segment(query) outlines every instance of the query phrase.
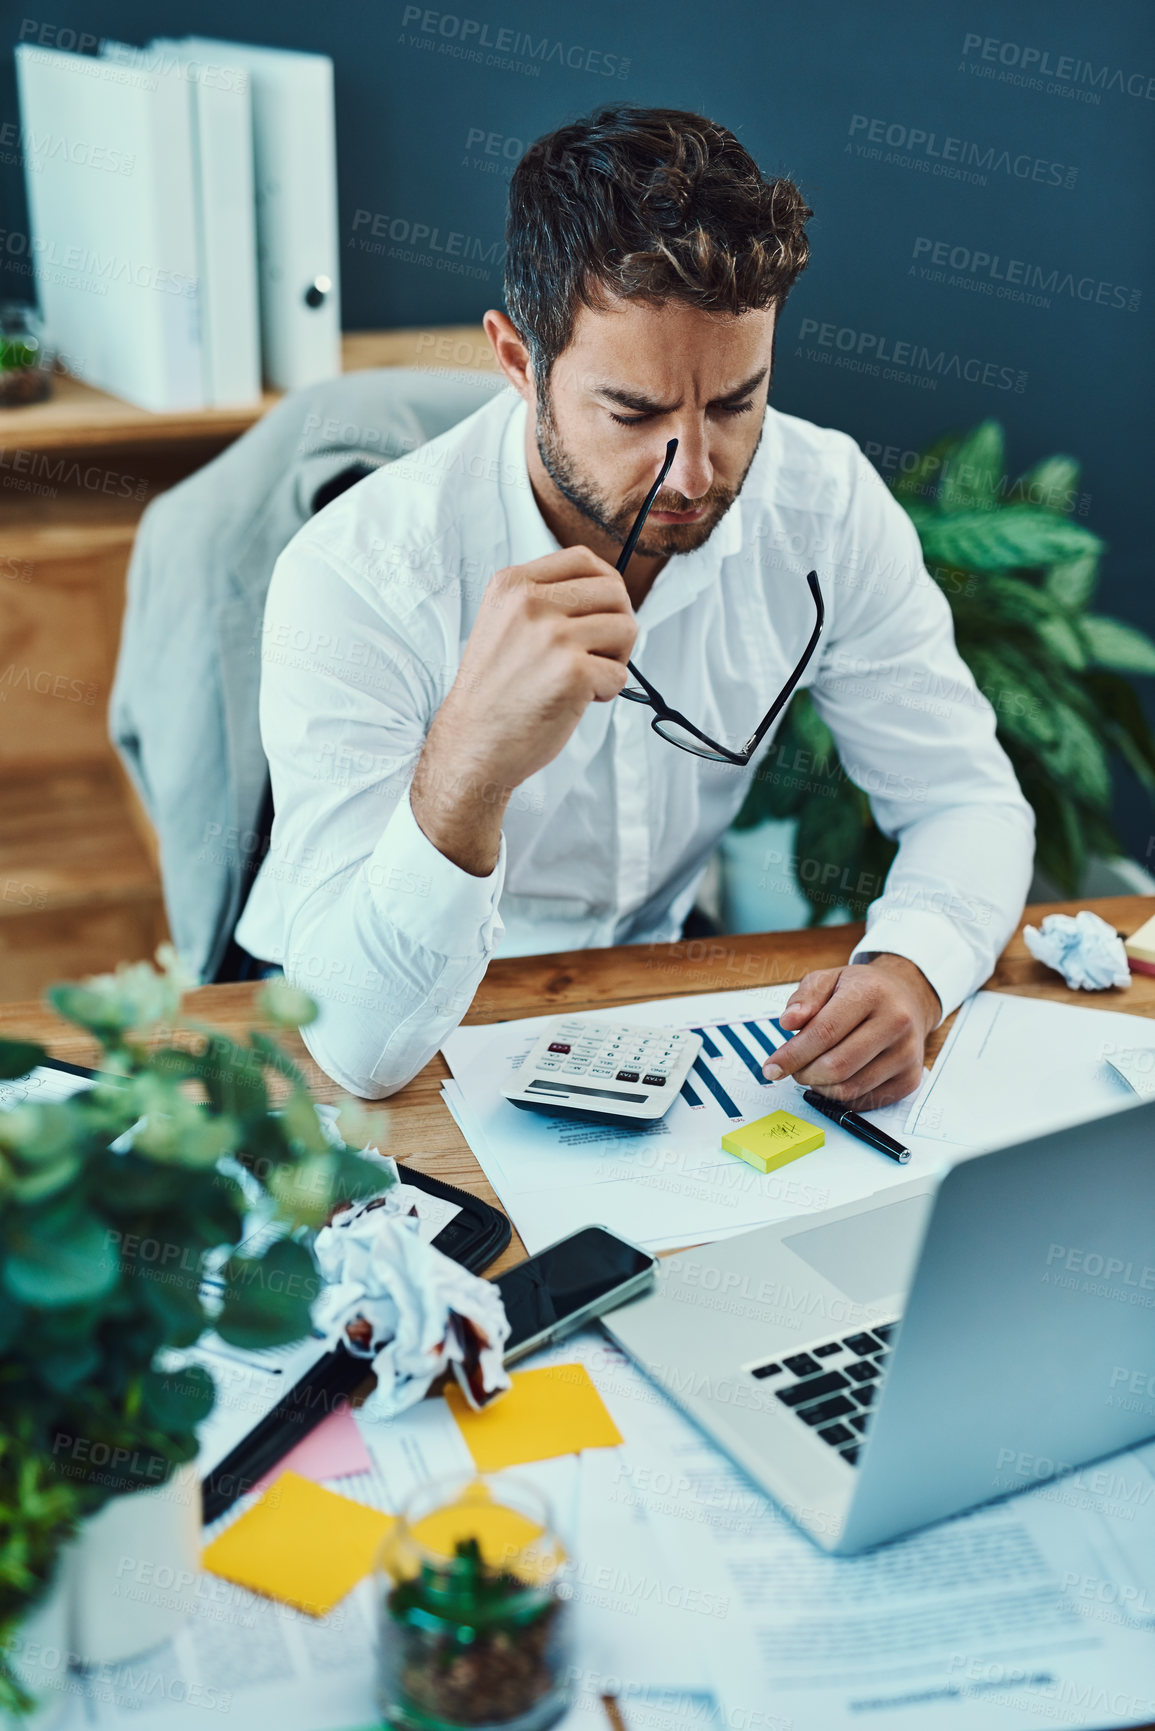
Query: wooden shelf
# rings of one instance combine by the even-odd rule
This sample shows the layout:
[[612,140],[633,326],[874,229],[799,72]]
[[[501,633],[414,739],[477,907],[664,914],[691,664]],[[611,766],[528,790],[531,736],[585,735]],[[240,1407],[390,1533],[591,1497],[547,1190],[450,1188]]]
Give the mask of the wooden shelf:
[[[0,444],[11,452],[45,453],[146,446],[153,448],[201,443],[226,443],[252,426],[280,398],[278,393],[265,393],[256,405],[243,408],[154,413],[94,389],[69,375],[56,377],[54,395],[45,402],[24,407],[0,409]],[[342,342],[344,372],[378,367],[413,366],[490,371],[495,369],[490,346],[479,326],[345,333]]]

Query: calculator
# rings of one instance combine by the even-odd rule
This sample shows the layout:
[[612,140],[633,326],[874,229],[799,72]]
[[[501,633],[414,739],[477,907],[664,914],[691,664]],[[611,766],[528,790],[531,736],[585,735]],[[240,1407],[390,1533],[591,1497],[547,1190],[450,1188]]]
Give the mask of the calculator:
[[627,1125],[646,1125],[662,1118],[676,1098],[702,1048],[698,1034],[666,1028],[583,1020],[553,1022],[541,1035],[502,1094],[515,1106],[556,1116]]

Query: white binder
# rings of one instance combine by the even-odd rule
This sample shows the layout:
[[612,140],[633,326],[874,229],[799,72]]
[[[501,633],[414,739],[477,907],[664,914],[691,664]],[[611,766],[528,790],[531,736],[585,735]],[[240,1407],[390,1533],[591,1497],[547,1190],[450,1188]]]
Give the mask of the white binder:
[[219,407],[245,407],[259,402],[261,391],[260,344],[257,279],[251,96],[248,73],[239,68],[204,67],[181,43],[156,38],[145,50],[107,41],[102,44],[101,54],[125,65],[143,68],[166,81],[170,91],[177,82],[187,85],[193,155],[198,272],[201,284],[203,389],[206,404]]
[[182,38],[182,48],[208,68],[242,68],[250,75],[252,95],[262,353],[267,385],[290,390],[338,375],[341,369],[334,87],[332,61],[325,56],[198,37]]
[[47,333],[69,370],[90,383],[154,412],[203,407],[201,320],[189,90],[182,81],[171,87],[146,70],[23,43],[15,50],[22,125],[33,146],[25,153],[35,281]]

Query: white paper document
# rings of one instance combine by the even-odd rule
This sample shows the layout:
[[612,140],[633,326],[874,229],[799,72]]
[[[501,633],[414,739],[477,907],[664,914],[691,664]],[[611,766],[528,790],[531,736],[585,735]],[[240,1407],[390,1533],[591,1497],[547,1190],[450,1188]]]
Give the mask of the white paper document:
[[[550,1354],[584,1361],[625,1439],[622,1449],[583,1454],[583,1578],[616,1595],[617,1622],[582,1649],[588,1687],[596,1688],[598,1663],[630,1729],[759,1727],[767,1731],[841,1731],[866,1725],[885,1731],[1015,1731],[1025,1727],[1114,1727],[1155,1718],[1155,1444],[1102,1462],[861,1556],[837,1559],[823,1554],[628,1362],[591,1331]],[[666,1670],[651,1661],[646,1636],[647,1611],[665,1631]],[[642,1562],[635,1529],[640,1517],[654,1563]],[[702,1687],[714,1692],[714,1708],[702,1707]]]
[[0,1111],[7,1111],[24,1104],[59,1103],[92,1086],[92,1077],[53,1065],[38,1066],[25,1077],[9,1081],[0,1081]]
[[[825,1557],[597,1330],[589,1330],[529,1362],[584,1363],[624,1438],[623,1445],[517,1468],[546,1495],[573,1560],[573,1711],[561,1731],[606,1731],[601,1697],[616,1697],[627,1731],[904,1731],[1014,1731],[1126,1726],[1155,1717],[1155,1445],[1116,1457],[858,1558]],[[188,1620],[174,1640],[135,1661],[74,1675],[74,1724],[110,1731],[198,1731],[223,1724],[276,1726],[278,1731],[354,1731],[374,1723],[375,1587],[366,1580],[327,1617],[315,1620],[206,1574],[186,1590]],[[434,1399],[384,1423],[358,1419],[375,1464],[373,1473],[330,1483],[332,1489],[388,1511],[427,1478],[469,1469],[469,1454],[445,1402]]]
[[1058,1125],[1092,1119],[1134,1102],[1136,1092],[1117,1071],[1114,1060],[1125,1053],[1133,1066],[1155,1066],[1155,1020],[1109,1011],[984,991],[963,1005],[925,1086],[908,1111],[904,1133],[926,1142],[938,1139],[972,1149],[1013,1144]]
[[[442,1047],[455,1079],[443,1085],[443,1097],[531,1253],[587,1224],[600,1224],[655,1251],[714,1240],[766,1223],[866,1197],[893,1183],[939,1171],[945,1162],[941,1141],[911,1142],[912,1158],[907,1166],[891,1161],[807,1107],[794,1081],[767,1083],[760,1072],[768,1047],[783,1038],[772,1026],[795,988],[790,984],[648,1002],[570,1018],[694,1029],[704,1035],[703,1050],[678,1098],[660,1122],[635,1129],[549,1117],[518,1109],[500,1093],[552,1016],[457,1029]],[[721,1136],[737,1126],[782,1108],[818,1123],[825,1133],[825,1146],[767,1175],[721,1149]],[[881,1127],[901,1136],[909,1101],[869,1115]]]

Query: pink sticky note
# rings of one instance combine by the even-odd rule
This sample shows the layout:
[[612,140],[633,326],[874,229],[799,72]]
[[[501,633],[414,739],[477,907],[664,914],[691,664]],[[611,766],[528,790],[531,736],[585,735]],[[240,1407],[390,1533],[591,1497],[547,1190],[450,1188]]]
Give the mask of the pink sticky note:
[[315,1482],[371,1471],[372,1461],[350,1409],[346,1408],[332,1412],[299,1442],[253,1487],[256,1492],[264,1491],[286,1470]]

